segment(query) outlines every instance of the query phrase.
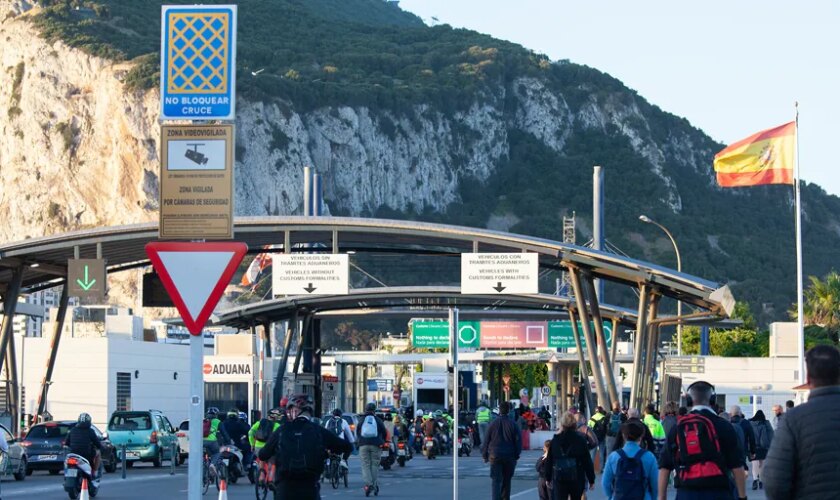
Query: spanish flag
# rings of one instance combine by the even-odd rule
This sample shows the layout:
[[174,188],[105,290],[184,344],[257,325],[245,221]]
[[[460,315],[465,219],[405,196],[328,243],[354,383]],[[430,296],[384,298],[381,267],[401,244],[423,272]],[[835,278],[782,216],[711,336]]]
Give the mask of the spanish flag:
[[736,187],[772,184],[793,184],[793,178],[796,123],[792,122],[759,132],[727,147],[715,155],[714,167],[719,185],[723,187]]

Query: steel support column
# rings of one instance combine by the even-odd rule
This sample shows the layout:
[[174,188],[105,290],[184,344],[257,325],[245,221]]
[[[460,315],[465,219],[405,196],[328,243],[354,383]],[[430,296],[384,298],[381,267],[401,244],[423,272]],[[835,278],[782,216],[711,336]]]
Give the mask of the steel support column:
[[639,286],[639,303],[636,330],[634,342],[634,354],[633,373],[631,385],[630,407],[638,408],[639,404],[641,373],[643,369],[645,338],[645,333],[647,330],[647,315],[649,295],[646,283]]
[[46,372],[41,384],[41,389],[38,400],[36,418],[45,413],[47,402],[48,388],[52,381],[52,375],[65,320],[69,299],[68,290],[68,286],[63,286],[60,298],[59,305],[50,348],[50,353],[47,361]]
[[4,301],[3,303],[4,307],[2,325],[0,332],[0,364],[5,360],[8,347],[10,340],[13,341],[13,330],[14,316],[16,312],[18,299],[22,283],[23,275],[23,268],[19,267],[14,269],[11,281],[8,283],[8,287],[6,291],[3,295]]
[[[615,379],[613,367],[613,358],[610,357],[610,351],[607,346],[606,339],[603,327],[603,321],[600,310],[600,306],[598,297],[591,273],[585,271],[583,275],[588,293],[589,300],[588,300],[592,315],[592,319],[597,340],[599,350],[602,355],[601,359],[604,370],[604,376],[606,383],[606,387],[609,397],[609,401],[604,401],[605,408],[611,408],[615,402],[620,402]],[[615,342],[615,334],[613,334],[613,342]]]
[[[618,338],[618,330],[619,326],[618,319],[614,317],[612,320],[612,341],[610,359],[612,363],[614,370],[618,370],[618,367],[616,363],[616,358]],[[619,396],[619,402],[621,405],[621,399]]]
[[648,321],[647,344],[647,352],[645,358],[645,371],[644,375],[642,396],[645,404],[652,402],[652,397],[654,384],[653,377],[655,369],[658,351],[659,326],[650,322],[656,319],[660,297],[661,296],[652,291],[652,296],[649,301],[647,317]]
[[13,335],[9,339],[5,362],[7,383],[7,400],[9,403],[9,411],[11,415],[11,431],[13,436],[17,437],[20,426],[20,403],[19,399],[20,395],[18,377],[15,340]]
[[322,390],[322,378],[321,347],[321,319],[313,319],[312,324],[312,329],[310,337],[311,341],[312,372],[314,375],[314,380],[315,386],[313,392],[315,407],[315,416],[321,416],[323,399]]
[[299,323],[297,315],[296,313],[288,323],[286,331],[286,336],[284,340],[284,349],[282,354],[281,361],[276,374],[274,389],[274,399],[278,404],[285,394],[284,381],[284,376],[287,370],[288,359],[293,337],[299,328]]
[[302,324],[299,330],[295,361],[294,360],[293,373],[296,379],[299,370],[305,343],[309,336],[309,331],[311,320],[311,315],[305,315],[303,319]]
[[[568,267],[577,305],[582,327],[586,342],[586,347],[589,357],[599,402],[601,404],[609,404],[609,397],[606,390],[604,378],[597,360],[595,339],[592,333],[591,322],[586,300],[580,278],[580,270],[572,266]],[[594,407],[589,410],[594,411]]]
[[[589,386],[585,359],[580,338],[580,332],[577,323],[577,318],[574,310],[570,308],[569,311],[569,316],[578,355],[581,377],[585,390],[588,410],[591,411],[593,403],[590,390],[588,390]],[[571,394],[573,400],[572,405],[574,405],[573,373],[570,378],[569,394]],[[580,297],[578,294],[576,297]]]

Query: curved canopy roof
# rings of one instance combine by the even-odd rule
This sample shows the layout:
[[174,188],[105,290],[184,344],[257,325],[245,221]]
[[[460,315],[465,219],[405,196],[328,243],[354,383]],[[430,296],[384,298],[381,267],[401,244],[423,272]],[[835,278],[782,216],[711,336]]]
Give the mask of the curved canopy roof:
[[[266,216],[262,217],[240,217],[235,220],[235,240],[247,243],[251,253],[259,253],[265,245],[273,245],[274,251],[282,251],[288,245],[291,251],[306,251],[424,253],[451,255],[467,252],[534,252],[540,254],[540,267],[545,270],[573,266],[590,271],[596,277],[635,287],[641,284],[653,285],[663,295],[684,301],[724,317],[728,304],[716,283],[653,264],[613,254],[539,238],[483,229],[411,221],[334,217]],[[80,259],[97,257],[97,245],[101,250],[101,256],[107,260],[109,273],[149,265],[144,248],[147,243],[159,239],[157,222],[131,225],[89,229],[0,245],[0,293],[12,278],[12,269],[22,267],[24,291],[59,285],[65,280],[67,260],[72,259],[77,246]]]

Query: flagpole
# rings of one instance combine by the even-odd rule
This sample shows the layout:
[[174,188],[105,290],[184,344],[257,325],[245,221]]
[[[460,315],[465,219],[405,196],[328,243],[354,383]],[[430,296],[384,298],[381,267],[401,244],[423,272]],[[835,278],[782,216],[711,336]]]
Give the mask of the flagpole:
[[798,101],[795,104],[795,120],[794,183],[795,209],[796,248],[797,266],[797,301],[798,343],[799,383],[804,384],[806,380],[805,374],[804,353],[805,344],[804,341],[804,318],[803,295],[803,273],[802,240],[801,213],[800,186],[799,145],[798,118]]

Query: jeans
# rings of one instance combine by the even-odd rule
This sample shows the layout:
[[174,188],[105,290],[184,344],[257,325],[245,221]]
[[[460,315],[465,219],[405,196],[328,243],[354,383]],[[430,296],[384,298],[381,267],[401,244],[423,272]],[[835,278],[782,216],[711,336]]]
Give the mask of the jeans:
[[484,447],[486,442],[486,434],[489,426],[489,422],[485,423],[479,423],[478,426],[480,442],[480,446]]
[[490,473],[492,480],[492,500],[510,500],[511,490],[511,482],[516,466],[516,460],[512,459],[502,459],[496,458],[491,461]]
[[381,457],[381,450],[379,446],[371,445],[364,445],[359,447],[359,454],[361,462],[362,473],[363,481],[366,486],[376,486],[378,483],[378,473]]
[[605,440],[603,441],[599,441],[600,463],[600,471],[603,472],[605,468],[606,462],[607,457],[609,453],[608,451],[608,447]]
[[565,500],[569,499],[574,500],[580,500],[585,490],[586,490],[585,485],[577,481],[566,482],[560,481],[555,481],[552,483],[553,491],[553,499],[558,500]]
[[220,446],[217,441],[207,440],[203,440],[203,446],[207,451],[210,455],[210,463],[215,466],[217,470],[220,456]]
[[320,483],[314,480],[303,481],[281,480],[275,484],[274,497],[275,500],[321,500],[320,491]]

